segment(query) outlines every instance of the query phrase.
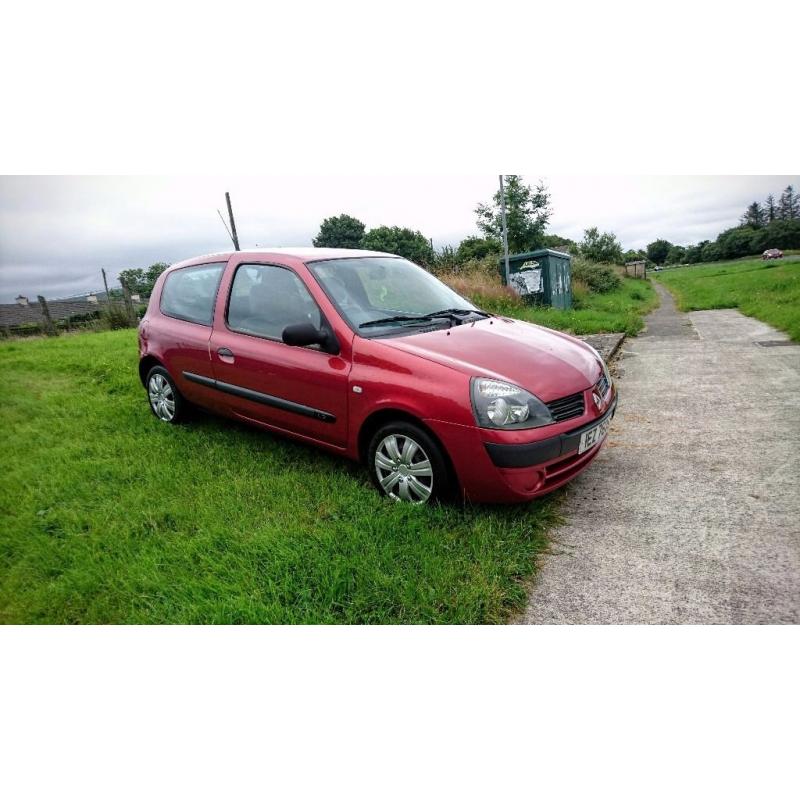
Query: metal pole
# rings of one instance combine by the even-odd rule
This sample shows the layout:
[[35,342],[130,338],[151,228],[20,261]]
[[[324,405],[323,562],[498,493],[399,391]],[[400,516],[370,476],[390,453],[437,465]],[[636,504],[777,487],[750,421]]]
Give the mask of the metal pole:
[[235,248],[238,252],[240,249],[239,242],[234,219],[229,192],[225,193],[231,228],[231,233]]
[[509,263],[508,241],[506,211],[503,174],[499,178],[500,189],[501,209],[502,234],[504,254],[504,266],[505,284],[509,285],[510,270]]

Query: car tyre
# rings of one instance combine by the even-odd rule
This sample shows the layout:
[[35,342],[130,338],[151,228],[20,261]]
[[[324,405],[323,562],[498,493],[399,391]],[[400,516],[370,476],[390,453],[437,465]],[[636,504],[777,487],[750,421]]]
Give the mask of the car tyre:
[[148,396],[148,400],[152,413],[161,421],[170,424],[178,424],[186,419],[188,408],[188,404],[182,396],[167,370],[160,366],[155,366],[148,372],[145,384]]
[[447,498],[450,494],[454,482],[441,446],[421,427],[409,422],[392,422],[380,427],[372,437],[368,447],[367,462],[371,479],[379,492],[393,500],[408,502],[420,505]]

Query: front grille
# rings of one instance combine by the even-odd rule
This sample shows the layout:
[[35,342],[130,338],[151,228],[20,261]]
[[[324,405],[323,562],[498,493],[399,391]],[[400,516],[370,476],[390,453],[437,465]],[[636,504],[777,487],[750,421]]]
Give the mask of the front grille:
[[556,422],[558,422],[582,416],[584,412],[584,392],[579,392],[574,394],[548,403],[547,406]]
[[604,371],[595,386],[595,390],[599,395],[601,399],[604,398],[609,388],[609,382]]

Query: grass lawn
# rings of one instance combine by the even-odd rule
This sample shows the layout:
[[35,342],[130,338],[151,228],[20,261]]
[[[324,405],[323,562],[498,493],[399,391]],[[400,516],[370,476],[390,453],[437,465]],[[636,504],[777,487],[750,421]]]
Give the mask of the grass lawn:
[[682,311],[727,308],[736,308],[745,314],[756,318],[786,332],[793,340],[800,341],[800,258],[777,261],[766,261],[751,259],[672,269],[656,274],[657,278],[674,293]]
[[0,343],[0,416],[5,437],[0,459],[0,623],[171,623],[499,622],[525,603],[523,579],[530,575],[556,513],[553,500],[506,508],[416,507],[385,502],[370,486],[363,468],[295,443],[203,414],[187,426],[173,427],[158,423],[151,414],[137,376],[134,330]]
[[659,305],[657,295],[649,283],[640,279],[624,278],[621,288],[604,294],[588,293],[576,298],[575,308],[568,310],[558,310],[547,307],[533,307],[521,305],[510,299],[481,296],[479,292],[472,296],[477,305],[489,311],[527,320],[535,323],[580,335],[607,332],[624,332],[632,336],[644,328],[643,316]]

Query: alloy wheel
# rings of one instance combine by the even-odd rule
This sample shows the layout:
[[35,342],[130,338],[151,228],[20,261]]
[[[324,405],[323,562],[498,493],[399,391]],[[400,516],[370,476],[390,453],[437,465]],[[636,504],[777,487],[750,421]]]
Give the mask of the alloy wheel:
[[155,373],[150,378],[148,385],[148,393],[151,406],[154,412],[159,419],[167,422],[171,422],[175,414],[175,396],[171,385],[167,379],[159,373]]

